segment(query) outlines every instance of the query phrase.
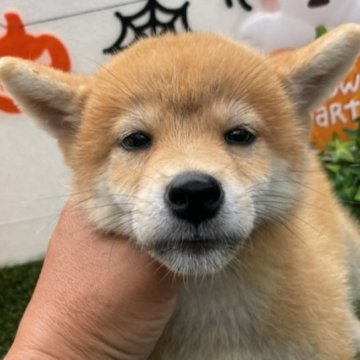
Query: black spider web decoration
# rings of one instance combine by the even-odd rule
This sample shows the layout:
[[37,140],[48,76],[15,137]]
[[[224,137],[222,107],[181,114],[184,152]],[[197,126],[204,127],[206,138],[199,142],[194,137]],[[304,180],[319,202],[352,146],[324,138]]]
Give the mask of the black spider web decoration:
[[[252,6],[248,4],[246,0],[238,0],[239,4],[241,5],[243,9],[247,11],[251,11],[252,10]],[[230,8],[231,7],[233,6],[233,0],[225,0],[226,5]]]
[[[156,0],[148,0],[144,8],[137,13],[129,16],[124,16],[119,12],[115,12],[115,16],[120,20],[121,26],[121,32],[118,38],[113,45],[103,50],[103,54],[113,54],[126,48],[132,44],[138,39],[152,35],[160,35],[170,31],[171,32],[176,32],[176,25],[178,21],[186,31],[190,31],[187,18],[187,10],[189,3],[187,0],[181,7],[171,9],[163,6]],[[160,21],[157,15],[160,13],[170,17],[170,19],[166,21]],[[149,17],[149,20],[139,26],[136,23],[143,18],[145,18]],[[129,36],[132,31],[133,36],[133,40],[125,44],[125,39]]]

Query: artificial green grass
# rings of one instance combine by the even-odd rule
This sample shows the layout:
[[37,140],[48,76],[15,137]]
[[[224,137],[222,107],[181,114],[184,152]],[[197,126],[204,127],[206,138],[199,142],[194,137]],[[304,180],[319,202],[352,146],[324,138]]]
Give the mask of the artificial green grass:
[[39,275],[43,261],[39,261],[7,268],[0,269],[0,360],[4,357],[13,340],[18,325],[26,306],[29,301]]

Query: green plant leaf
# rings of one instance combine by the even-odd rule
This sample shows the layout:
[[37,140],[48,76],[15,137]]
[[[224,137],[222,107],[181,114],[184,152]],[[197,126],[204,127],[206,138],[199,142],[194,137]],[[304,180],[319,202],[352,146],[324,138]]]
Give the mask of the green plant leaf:
[[319,154],[321,160],[330,180],[333,184],[334,189],[340,199],[344,200],[355,214],[360,215],[360,119],[360,118],[355,120],[359,125],[356,129],[343,129],[349,136],[349,140],[341,140],[336,133],[333,134],[332,139],[326,147],[326,149]]
[[[353,199],[356,201],[360,202],[360,185],[359,188],[357,190],[355,195]],[[359,204],[360,206],[360,203]]]
[[318,26],[317,26],[315,30],[316,32],[316,38],[318,38],[322,36],[327,33],[327,30],[325,26],[324,25],[320,25]]

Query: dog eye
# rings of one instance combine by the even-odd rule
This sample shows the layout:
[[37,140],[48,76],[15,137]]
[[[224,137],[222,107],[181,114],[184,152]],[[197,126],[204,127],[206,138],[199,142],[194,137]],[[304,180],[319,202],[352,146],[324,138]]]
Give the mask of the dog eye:
[[121,140],[119,142],[120,147],[121,146],[126,150],[130,151],[131,150],[138,150],[146,148],[150,146],[151,144],[151,137],[147,134],[143,132],[136,132],[127,136]]
[[224,137],[227,143],[233,145],[249,145],[255,141],[256,137],[256,136],[251,132],[244,128],[236,128],[227,132]]

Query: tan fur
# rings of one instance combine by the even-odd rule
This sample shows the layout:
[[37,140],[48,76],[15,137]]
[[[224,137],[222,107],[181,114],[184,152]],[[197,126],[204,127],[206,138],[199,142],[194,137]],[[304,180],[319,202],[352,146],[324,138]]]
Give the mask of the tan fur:
[[[0,76],[20,105],[48,127],[60,139],[66,160],[73,171],[74,190],[81,193],[90,218],[100,229],[129,236],[130,240],[175,271],[187,273],[188,279],[181,291],[176,310],[150,359],[235,360],[350,359],[360,347],[360,328],[351,304],[360,294],[360,275],[357,265],[360,260],[360,237],[354,222],[336,200],[315,155],[307,146],[308,112],[326,96],[354,60],[360,46],[360,28],[355,25],[347,25],[335,30],[304,49],[266,57],[241,44],[210,34],[169,35],[143,40],[114,58],[93,76],[78,77],[53,71],[25,61],[8,58],[0,60]],[[164,236],[176,239],[179,225],[168,213],[163,204],[163,192],[169,182],[177,173],[195,170],[211,174],[223,184],[226,198],[224,208],[217,218],[199,230],[205,234],[214,234],[219,238],[238,233],[236,250],[191,259],[180,256],[161,256],[153,245]],[[152,148],[134,152],[126,151],[117,145],[119,139],[138,129],[153,135]],[[246,147],[227,145],[222,134],[237,125],[247,126],[257,134],[257,141]]]

